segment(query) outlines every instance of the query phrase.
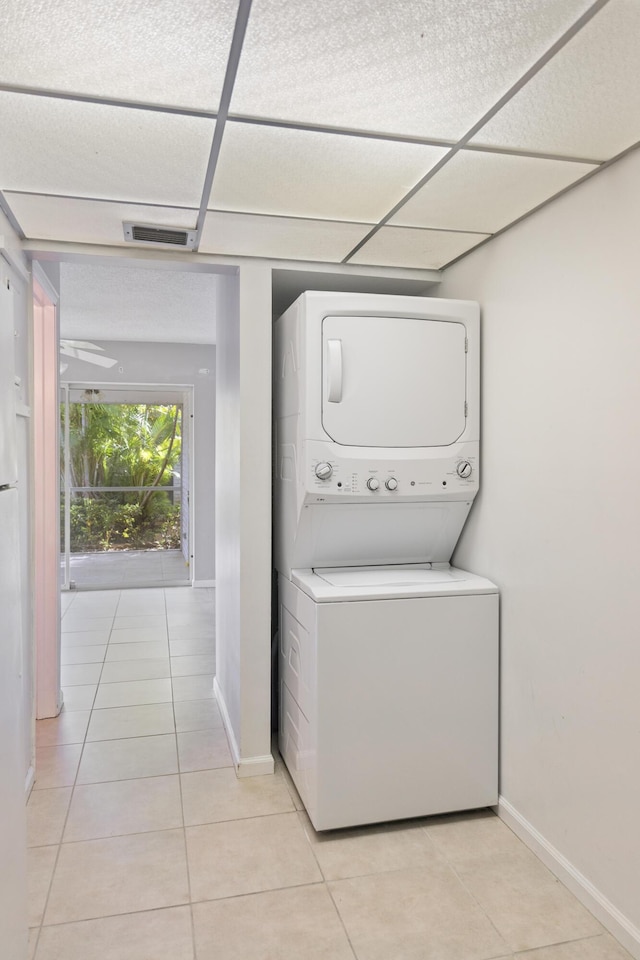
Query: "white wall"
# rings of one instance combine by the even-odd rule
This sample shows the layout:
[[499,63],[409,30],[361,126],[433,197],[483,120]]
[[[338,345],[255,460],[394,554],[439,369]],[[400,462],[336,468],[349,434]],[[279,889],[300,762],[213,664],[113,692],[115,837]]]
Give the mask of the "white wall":
[[248,261],[239,268],[238,277],[221,277],[219,288],[217,349],[216,464],[216,666],[216,688],[239,775],[270,773],[274,766],[270,753],[270,617],[271,539],[271,274],[269,264]]
[[420,293],[435,279],[432,272],[379,270],[307,264],[279,264],[247,259],[239,266],[237,275],[226,274],[218,277],[216,383],[216,687],[239,776],[269,773],[274,767],[270,752],[271,714],[270,705],[271,647],[271,489],[272,293],[277,314],[305,289],[346,289],[366,291]]
[[502,591],[501,794],[517,817],[523,818],[581,875],[576,882],[592,884],[616,932],[640,954],[640,646],[638,485],[640,481],[640,270],[638,266],[638,225],[640,221],[640,153],[634,153],[446,271],[439,295],[480,300],[483,317],[483,429],[481,493],[455,555],[456,564],[495,579]]
[[[194,580],[208,582],[215,580],[215,527],[214,522],[215,476],[215,410],[216,396],[215,373],[215,346],[208,344],[168,343],[98,340],[93,342],[104,348],[104,355],[117,358],[119,364],[105,369],[76,359],[64,357],[68,366],[62,378],[67,382],[146,383],[194,385],[194,439],[195,465],[192,489],[192,506],[194,510]],[[61,329],[64,330],[64,303],[61,299]],[[198,369],[209,369],[209,374],[199,375]],[[211,304],[212,321],[215,307]]]
[[216,680],[218,699],[226,705],[225,724],[230,737],[235,741],[237,754],[241,725],[240,680],[241,662],[240,611],[240,587],[241,553],[238,533],[240,526],[240,412],[239,298],[237,277],[222,277],[219,284],[218,325],[216,352],[216,436],[217,440],[215,521],[216,529]]
[[[3,574],[0,580],[0,608],[2,612],[2,628],[0,635],[0,943],[3,960],[25,960],[27,938],[25,780],[31,755],[32,676],[29,672],[32,668],[30,623],[22,624],[23,605],[19,605],[18,586],[22,570],[21,553],[25,543],[19,532],[15,514],[18,510],[18,494],[4,493],[8,505],[0,531],[0,551],[9,561],[2,564]],[[0,256],[0,282],[10,281],[14,291],[15,317],[1,316],[0,321],[10,326],[9,343],[16,328],[22,333],[27,331],[26,298],[23,280]],[[20,257],[18,239],[0,211],[0,250],[8,250],[10,256]],[[19,368],[22,372],[27,366],[26,339],[18,339]],[[30,583],[22,583],[22,589],[30,592]],[[23,484],[28,482],[28,478],[20,478]]]

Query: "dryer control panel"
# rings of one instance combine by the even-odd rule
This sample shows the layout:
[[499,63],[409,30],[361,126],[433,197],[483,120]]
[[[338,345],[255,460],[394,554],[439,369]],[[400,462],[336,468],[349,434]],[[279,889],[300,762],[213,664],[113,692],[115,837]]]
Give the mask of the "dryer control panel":
[[421,458],[376,459],[364,456],[345,457],[341,453],[337,456],[335,445],[308,441],[306,455],[303,460],[305,496],[306,503],[339,502],[351,502],[355,499],[368,501],[381,500],[438,500],[467,499],[474,496],[479,487],[477,443],[456,444],[449,450],[436,456]]

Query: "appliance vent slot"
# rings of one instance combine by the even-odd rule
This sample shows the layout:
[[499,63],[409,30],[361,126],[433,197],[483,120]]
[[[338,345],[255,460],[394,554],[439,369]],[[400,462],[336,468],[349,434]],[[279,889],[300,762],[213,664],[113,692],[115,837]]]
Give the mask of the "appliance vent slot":
[[186,231],[181,231],[158,228],[149,228],[137,225],[133,227],[133,239],[138,241],[168,243],[180,246],[186,246],[187,240],[187,235]]
[[188,249],[194,249],[196,240],[196,230],[182,229],[170,227],[126,222],[123,224],[125,241],[175,247],[182,247]]

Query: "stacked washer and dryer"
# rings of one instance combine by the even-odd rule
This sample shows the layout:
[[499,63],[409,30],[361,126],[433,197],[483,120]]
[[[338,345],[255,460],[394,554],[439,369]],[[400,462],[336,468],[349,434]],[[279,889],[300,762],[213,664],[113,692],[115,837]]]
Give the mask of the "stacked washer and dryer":
[[449,566],[451,557],[478,490],[479,466],[479,307],[473,302],[400,296],[306,292],[275,324],[275,562],[278,573],[279,689],[279,748],[315,828],[321,830],[481,807],[497,803],[498,717],[498,590],[489,580]]

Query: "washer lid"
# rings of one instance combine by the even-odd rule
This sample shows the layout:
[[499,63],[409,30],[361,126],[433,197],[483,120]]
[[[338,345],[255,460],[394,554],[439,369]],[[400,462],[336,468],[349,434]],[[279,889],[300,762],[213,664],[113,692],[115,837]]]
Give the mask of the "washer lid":
[[426,585],[464,580],[465,578],[461,573],[450,568],[440,569],[432,569],[430,565],[425,564],[420,566],[390,566],[368,567],[326,568],[314,568],[314,574],[332,586],[345,587],[372,587],[389,586],[394,587]]
[[316,602],[340,602],[344,601],[457,596],[497,593],[497,587],[485,578],[451,567],[448,563],[380,566],[343,567],[295,569],[291,571],[291,581]]

